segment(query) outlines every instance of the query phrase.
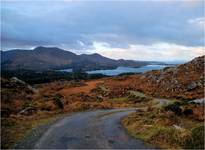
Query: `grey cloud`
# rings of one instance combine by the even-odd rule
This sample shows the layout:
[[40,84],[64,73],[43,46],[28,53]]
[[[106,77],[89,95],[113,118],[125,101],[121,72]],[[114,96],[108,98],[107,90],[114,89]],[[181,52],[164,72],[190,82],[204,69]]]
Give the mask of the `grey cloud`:
[[[203,17],[204,5],[202,5],[203,1],[199,2],[198,5],[186,7],[185,2],[173,1],[166,2],[160,1],[127,1],[85,1],[69,2],[63,1],[28,1],[8,2],[2,1],[2,49],[7,49],[11,47],[47,45],[52,45],[59,46],[63,45],[71,49],[78,49],[82,51],[87,48],[91,48],[93,41],[100,41],[109,43],[113,47],[128,47],[129,44],[137,43],[142,44],[148,44],[156,42],[164,42],[175,43],[180,45],[195,46],[200,46],[204,45],[203,37],[204,30],[197,29],[192,25],[188,24],[187,20],[202,17]],[[85,44],[83,46],[77,41],[81,41]]]

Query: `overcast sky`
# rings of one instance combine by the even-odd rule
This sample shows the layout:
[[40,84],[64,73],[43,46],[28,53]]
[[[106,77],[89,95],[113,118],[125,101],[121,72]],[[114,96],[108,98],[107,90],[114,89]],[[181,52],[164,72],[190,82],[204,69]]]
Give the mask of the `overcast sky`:
[[98,53],[104,56],[116,59],[125,58],[123,59],[146,60],[158,60],[162,61],[179,60],[189,60],[193,58],[204,54],[204,27],[205,23],[204,10],[204,0],[154,0],[112,1],[108,0],[98,1],[60,0],[46,0],[42,1],[38,0],[26,0],[22,1],[18,0],[3,0],[1,4],[1,50],[7,50],[15,48],[31,49],[37,46],[54,46],[80,54],[85,53]]

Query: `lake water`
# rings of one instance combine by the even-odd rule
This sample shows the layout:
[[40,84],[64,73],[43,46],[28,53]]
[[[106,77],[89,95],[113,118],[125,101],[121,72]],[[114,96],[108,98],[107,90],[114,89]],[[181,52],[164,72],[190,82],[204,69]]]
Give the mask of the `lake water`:
[[56,70],[58,71],[71,72],[73,72],[73,69],[70,68],[68,69]]
[[143,73],[147,71],[154,70],[158,70],[168,66],[164,65],[145,65],[147,66],[138,67],[140,68],[126,67],[119,67],[115,69],[100,70],[88,71],[86,72],[89,74],[96,74],[98,73],[110,76],[113,76],[118,75],[124,73]]
[[[165,67],[167,67],[167,65],[145,65],[147,66],[138,67],[140,68],[126,67],[118,67],[115,69],[98,70],[88,71],[85,73],[92,74],[102,74],[110,76],[113,76],[118,75],[124,73],[143,73],[147,71],[153,70],[157,70],[162,69]],[[74,71],[70,68],[71,69],[67,69],[59,70],[60,71],[70,72]]]

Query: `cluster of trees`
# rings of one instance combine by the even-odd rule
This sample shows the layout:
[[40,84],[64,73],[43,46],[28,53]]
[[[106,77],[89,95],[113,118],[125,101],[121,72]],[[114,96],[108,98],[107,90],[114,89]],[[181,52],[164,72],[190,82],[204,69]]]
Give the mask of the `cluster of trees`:
[[106,77],[105,75],[99,74],[88,74],[84,72],[79,71],[71,72],[52,71],[51,70],[47,71],[42,71],[24,70],[4,70],[6,71],[1,71],[1,75],[3,78],[7,78],[7,79],[12,77],[16,77],[26,82],[26,83],[33,84],[37,84],[51,82],[57,80],[78,80],[85,79],[83,80],[92,79],[96,79],[104,77]]

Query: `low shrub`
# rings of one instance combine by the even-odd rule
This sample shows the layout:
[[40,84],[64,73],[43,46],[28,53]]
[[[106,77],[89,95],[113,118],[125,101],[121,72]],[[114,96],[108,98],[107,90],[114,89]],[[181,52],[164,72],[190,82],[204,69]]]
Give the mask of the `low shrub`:
[[193,114],[193,110],[189,108],[185,108],[183,112],[183,113],[185,116],[189,116]]
[[1,117],[5,117],[6,118],[10,116],[10,109],[8,108],[3,108],[5,109],[1,109]]
[[182,113],[182,109],[180,108],[181,107],[175,104],[170,104],[166,106],[163,108],[167,111],[171,111],[175,113],[175,115],[181,115]]
[[192,108],[193,112],[193,118],[198,121],[204,121],[204,106],[196,105],[196,106]]
[[181,102],[177,101],[172,104],[174,104],[180,106],[187,105],[187,102],[185,101],[179,101]]
[[110,101],[115,102],[124,102],[129,101],[129,98],[127,97],[117,97],[119,98],[114,98],[110,99]]
[[46,111],[51,111],[55,109],[55,107],[56,103],[54,106],[54,104],[50,102],[45,102],[47,103],[43,103],[45,104],[39,107],[41,107],[41,110]]
[[194,127],[196,128],[192,129],[191,135],[188,139],[187,137],[184,147],[186,149],[203,149],[205,148],[204,143],[204,125],[200,125],[202,126]]
[[61,109],[64,109],[64,106],[62,101],[60,97],[56,96],[54,97],[54,101],[57,107]]
[[131,100],[135,102],[139,102],[149,100],[151,99],[144,94],[140,92],[136,91],[129,91],[128,96],[129,100]]
[[180,144],[177,144],[181,141],[179,140],[180,134],[180,132],[173,128],[158,127],[152,136],[151,136],[149,140],[156,144],[157,145],[166,144],[167,146],[167,144],[172,146],[175,147]]

